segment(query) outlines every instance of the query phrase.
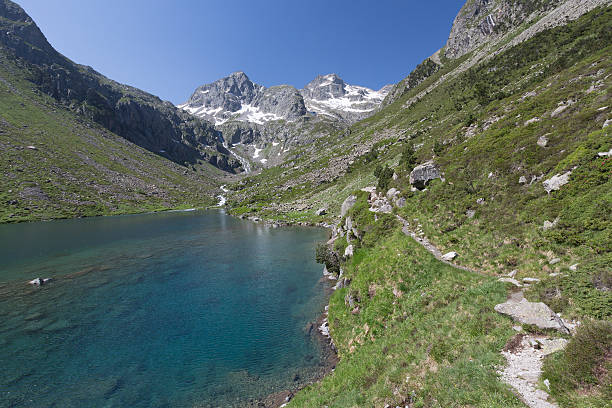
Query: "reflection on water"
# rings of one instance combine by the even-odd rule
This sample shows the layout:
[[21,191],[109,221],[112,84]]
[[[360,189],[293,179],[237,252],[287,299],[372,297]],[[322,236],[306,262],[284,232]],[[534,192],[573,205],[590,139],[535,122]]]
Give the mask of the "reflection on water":
[[[200,211],[100,218],[0,226],[0,406],[29,407],[141,407],[230,406],[290,387],[296,373],[304,382],[318,374],[322,363],[317,343],[303,329],[321,313],[325,301],[320,267],[313,262],[314,244],[325,237],[323,230],[290,228],[273,229],[228,217],[222,213]],[[53,278],[52,283],[38,288],[25,283],[36,277]]]

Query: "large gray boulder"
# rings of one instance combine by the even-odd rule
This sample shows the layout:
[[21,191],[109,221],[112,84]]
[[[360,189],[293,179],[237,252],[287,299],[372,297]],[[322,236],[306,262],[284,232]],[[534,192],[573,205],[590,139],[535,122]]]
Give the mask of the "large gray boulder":
[[530,302],[523,298],[521,293],[519,292],[505,302],[497,305],[493,308],[499,313],[509,315],[514,320],[524,324],[530,324],[542,329],[555,329],[563,333],[569,334],[569,330],[565,326],[560,318],[545,304],[541,302]]
[[411,185],[421,190],[425,188],[430,181],[435,179],[440,178],[440,173],[438,168],[431,160],[414,168],[410,174],[409,180]]
[[355,195],[350,195],[350,196],[346,198],[341,207],[341,215],[343,218],[354,205],[355,205],[357,198]]

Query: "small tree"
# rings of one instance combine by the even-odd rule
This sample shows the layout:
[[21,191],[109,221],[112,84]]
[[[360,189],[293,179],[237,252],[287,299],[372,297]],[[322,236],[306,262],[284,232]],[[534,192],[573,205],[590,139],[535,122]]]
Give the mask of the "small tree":
[[414,147],[412,143],[410,143],[404,147],[404,150],[402,151],[401,162],[404,167],[409,171],[411,171],[414,167],[416,165],[417,159],[415,154]]
[[433,151],[438,157],[444,150],[444,145],[438,140],[437,139],[434,143],[433,150]]
[[340,272],[340,263],[339,258],[337,253],[332,250],[329,246],[324,243],[319,243],[316,248],[316,254],[315,258],[317,263],[324,264],[328,272],[334,274],[338,276]]
[[377,188],[381,191],[386,191],[388,187],[389,183],[392,178],[393,174],[393,170],[386,165],[383,168],[380,164],[375,168],[374,174],[378,179],[378,184]]

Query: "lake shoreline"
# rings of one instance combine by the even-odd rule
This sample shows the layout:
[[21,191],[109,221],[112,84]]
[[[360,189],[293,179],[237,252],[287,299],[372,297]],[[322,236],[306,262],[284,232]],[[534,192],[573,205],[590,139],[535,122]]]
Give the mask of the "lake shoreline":
[[334,281],[329,279],[326,275],[322,275],[321,281],[325,281],[325,286],[324,290],[327,298],[327,304],[324,311],[315,321],[308,324],[305,329],[309,335],[314,337],[321,347],[322,355],[322,365],[315,377],[302,383],[298,380],[294,380],[297,386],[270,394],[263,398],[250,400],[247,407],[251,408],[260,407],[267,408],[280,408],[289,402],[297,393],[305,388],[322,380],[335,369],[339,359],[332,337],[321,332],[320,328],[327,320],[327,312],[329,305],[329,299],[334,291]]

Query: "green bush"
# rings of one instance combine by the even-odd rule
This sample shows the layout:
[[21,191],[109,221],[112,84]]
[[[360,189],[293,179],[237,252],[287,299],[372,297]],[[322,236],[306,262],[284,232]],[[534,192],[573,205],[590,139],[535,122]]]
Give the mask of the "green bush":
[[612,321],[589,321],[579,327],[576,334],[571,340],[563,352],[553,354],[544,361],[542,378],[550,380],[550,392],[563,407],[604,407],[608,405],[612,398]]

